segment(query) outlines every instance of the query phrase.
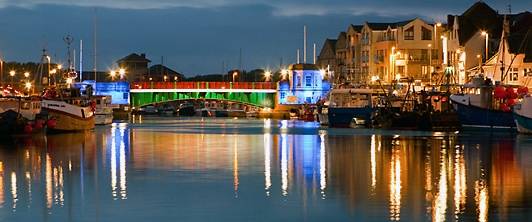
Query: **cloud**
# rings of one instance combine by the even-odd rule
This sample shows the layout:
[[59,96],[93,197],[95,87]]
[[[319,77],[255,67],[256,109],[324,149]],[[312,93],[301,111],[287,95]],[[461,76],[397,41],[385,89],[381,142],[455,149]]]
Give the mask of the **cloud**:
[[[0,0],[0,8],[11,7],[33,8],[39,5],[58,5],[88,7],[98,7],[118,9],[131,9],[135,10],[152,9],[187,8],[217,8],[252,5],[262,5],[273,8],[272,15],[286,17],[303,16],[346,15],[375,15],[388,17],[408,15],[414,14],[434,19],[440,19],[450,12],[457,13],[461,11],[453,11],[453,9],[464,7],[472,3],[467,1],[459,0],[436,1],[424,0],[397,1],[395,0],[381,0],[377,1],[373,0]],[[514,0],[512,3],[518,8],[528,8],[532,6],[532,3],[525,0]],[[506,10],[507,6],[496,0],[487,1],[489,4],[502,11]]]

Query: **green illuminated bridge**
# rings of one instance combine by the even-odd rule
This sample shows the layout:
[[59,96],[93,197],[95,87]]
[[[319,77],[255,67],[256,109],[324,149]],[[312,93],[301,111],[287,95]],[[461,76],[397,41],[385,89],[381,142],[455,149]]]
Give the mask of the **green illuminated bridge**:
[[139,107],[154,104],[175,101],[198,100],[213,100],[234,102],[259,107],[274,107],[275,95],[277,91],[274,83],[268,82],[179,82],[139,82],[132,83],[130,92],[131,104],[134,107]]

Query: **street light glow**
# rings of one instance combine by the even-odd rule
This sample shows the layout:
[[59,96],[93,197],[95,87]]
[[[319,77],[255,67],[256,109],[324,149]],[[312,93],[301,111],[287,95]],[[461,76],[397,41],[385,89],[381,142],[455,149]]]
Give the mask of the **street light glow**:
[[28,72],[24,72],[24,75],[27,79],[30,75],[30,73]]
[[124,68],[120,68],[119,71],[119,73],[122,77],[126,72],[126,70]]
[[29,90],[29,88],[30,90],[32,86],[31,82],[26,82],[25,84],[25,88]]
[[266,71],[264,74],[265,80],[268,81],[269,81],[272,75],[273,74],[269,71]]
[[116,75],[116,71],[112,70],[110,72],[110,76],[114,78]]
[[482,31],[481,34],[482,36],[486,36],[488,33],[486,31]]
[[16,72],[13,70],[12,69],[9,73],[9,75],[13,77],[14,75],[15,77]]
[[57,69],[61,70],[62,69],[62,65],[60,63],[58,66],[57,64]]

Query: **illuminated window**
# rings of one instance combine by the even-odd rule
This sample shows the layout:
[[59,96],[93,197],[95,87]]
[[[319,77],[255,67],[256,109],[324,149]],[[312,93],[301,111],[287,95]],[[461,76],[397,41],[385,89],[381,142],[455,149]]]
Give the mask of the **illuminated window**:
[[510,69],[510,77],[511,81],[518,81],[519,76],[518,73],[518,68],[514,68]]

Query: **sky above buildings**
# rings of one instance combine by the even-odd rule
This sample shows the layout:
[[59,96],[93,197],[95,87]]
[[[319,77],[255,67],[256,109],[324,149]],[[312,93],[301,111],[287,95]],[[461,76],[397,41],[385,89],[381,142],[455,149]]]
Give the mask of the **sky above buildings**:
[[[171,68],[188,76],[222,72],[225,63],[225,70],[239,67],[239,52],[242,48],[242,67],[248,70],[259,68],[276,69],[282,61],[285,64],[296,62],[296,50],[303,47],[303,24],[308,26],[308,48],[307,61],[312,62],[312,43],[316,43],[318,53],[325,38],[336,38],[339,31],[344,31],[349,24],[361,24],[365,21],[382,22],[392,22],[419,17],[429,22],[444,21],[447,14],[460,14],[476,1],[472,0],[448,0],[444,1],[426,0],[399,1],[395,0],[111,0],[0,0],[0,22],[2,29],[0,36],[0,58],[9,61],[39,61],[43,47],[47,48],[53,60],[64,63],[66,59],[66,45],[62,39],[69,34],[77,41],[74,47],[78,47],[80,38],[84,41],[84,70],[92,70],[93,66],[95,24],[96,24],[97,68],[103,71],[113,68],[115,61],[133,52],[146,54],[152,61],[151,65],[163,63]],[[513,13],[532,9],[532,1],[522,0],[491,0],[486,2],[492,7],[502,13],[506,13],[510,2]]]

